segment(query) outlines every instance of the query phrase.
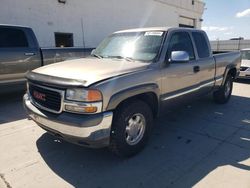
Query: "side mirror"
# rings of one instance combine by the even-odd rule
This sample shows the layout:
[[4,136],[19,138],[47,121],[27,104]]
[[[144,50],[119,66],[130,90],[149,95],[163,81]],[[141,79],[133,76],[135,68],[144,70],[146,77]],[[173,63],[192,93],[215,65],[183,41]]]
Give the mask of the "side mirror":
[[91,56],[93,54],[95,54],[96,50],[97,49],[93,49],[91,52]]
[[185,51],[173,51],[172,53],[171,51],[171,55],[170,62],[173,63],[187,63],[190,59],[189,54]]

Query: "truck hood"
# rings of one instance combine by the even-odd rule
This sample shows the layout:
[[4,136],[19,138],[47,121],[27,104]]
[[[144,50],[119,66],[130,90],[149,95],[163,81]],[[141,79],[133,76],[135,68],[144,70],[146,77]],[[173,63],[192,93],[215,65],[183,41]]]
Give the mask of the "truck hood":
[[130,73],[136,71],[142,70],[147,68],[149,64],[141,62],[135,61],[132,62],[124,60],[114,59],[102,59],[88,58],[79,59],[71,60],[53,64],[36,69],[31,72],[41,75],[60,78],[73,80],[79,82],[84,86],[88,86],[96,82],[124,74]]
[[242,60],[241,65],[243,67],[250,67],[250,60]]

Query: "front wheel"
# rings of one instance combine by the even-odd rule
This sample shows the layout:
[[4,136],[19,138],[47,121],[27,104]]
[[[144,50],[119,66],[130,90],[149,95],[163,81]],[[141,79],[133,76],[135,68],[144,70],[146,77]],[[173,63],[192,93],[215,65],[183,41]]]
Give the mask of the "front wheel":
[[134,155],[143,149],[148,139],[152,127],[153,117],[151,108],[144,102],[139,100],[131,101],[123,104],[119,107],[115,113],[114,119],[112,127],[111,134],[110,150],[117,155],[123,157],[130,157]]
[[228,75],[224,84],[218,91],[214,92],[213,97],[215,102],[220,104],[224,104],[228,102],[231,96],[233,87],[233,79],[231,75]]

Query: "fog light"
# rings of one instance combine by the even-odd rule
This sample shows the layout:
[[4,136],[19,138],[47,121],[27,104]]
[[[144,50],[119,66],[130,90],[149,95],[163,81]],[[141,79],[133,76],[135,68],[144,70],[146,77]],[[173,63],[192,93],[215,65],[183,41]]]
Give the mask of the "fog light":
[[93,113],[97,112],[97,107],[93,106],[77,106],[69,105],[65,105],[65,110],[72,112],[85,113]]

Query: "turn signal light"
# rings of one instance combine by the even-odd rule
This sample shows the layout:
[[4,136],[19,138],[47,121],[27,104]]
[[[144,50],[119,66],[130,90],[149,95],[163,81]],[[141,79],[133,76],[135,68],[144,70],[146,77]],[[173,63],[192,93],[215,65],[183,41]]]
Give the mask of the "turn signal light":
[[93,106],[77,106],[69,105],[65,105],[65,110],[72,112],[83,113],[93,113],[97,112],[97,107]]

